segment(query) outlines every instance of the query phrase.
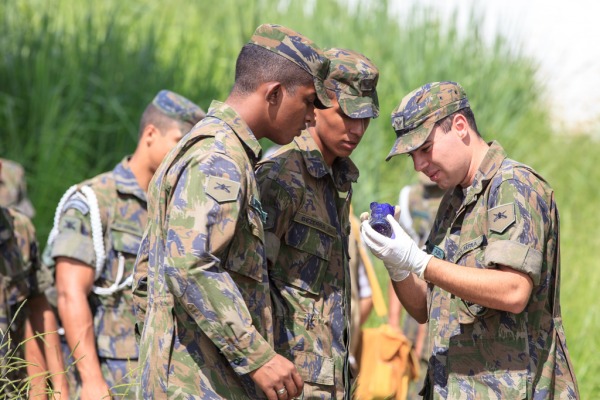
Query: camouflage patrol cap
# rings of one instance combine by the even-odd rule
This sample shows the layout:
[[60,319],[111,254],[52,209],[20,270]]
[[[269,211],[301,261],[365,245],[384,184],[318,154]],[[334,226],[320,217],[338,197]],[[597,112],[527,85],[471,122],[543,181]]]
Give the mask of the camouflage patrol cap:
[[325,51],[325,55],[330,61],[329,73],[325,82],[326,88],[335,92],[337,100],[343,112],[350,118],[376,118],[379,114],[379,106],[376,88],[379,76],[379,72],[377,68],[368,58],[361,54],[347,49],[332,48]]
[[258,27],[251,38],[249,43],[260,46],[281,56],[289,60],[303,69],[311,75],[313,79],[318,100],[315,105],[320,108],[328,108],[332,105],[330,100],[327,95],[324,85],[324,79],[326,78],[329,68],[329,61],[324,55],[322,50],[312,41],[301,34],[281,25],[269,24],[263,24]]
[[428,83],[424,85],[405,96],[397,108],[391,114],[392,127],[396,132],[397,138],[386,160],[396,155],[411,152],[423,144],[431,132],[436,122],[451,114],[464,108],[470,107],[466,93],[458,83],[448,81]]
[[170,118],[176,120],[194,125],[206,116],[205,112],[197,105],[186,98],[174,92],[167,90],[162,90],[152,99],[152,104],[159,110]]

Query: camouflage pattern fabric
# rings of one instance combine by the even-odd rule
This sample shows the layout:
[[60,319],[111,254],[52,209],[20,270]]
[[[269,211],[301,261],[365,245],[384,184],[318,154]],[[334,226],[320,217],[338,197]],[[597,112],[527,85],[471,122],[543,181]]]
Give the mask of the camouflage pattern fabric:
[[[97,198],[104,235],[104,243],[106,254],[106,262],[101,274],[94,284],[99,287],[107,288],[113,284],[117,278],[119,255],[124,256],[125,266],[121,282],[131,275],[147,219],[145,192],[139,186],[126,158],[110,172],[106,172],[82,183],[78,187],[87,186],[92,188]],[[92,292],[88,297],[94,318],[94,330],[99,357],[123,360],[136,360],[138,356],[138,348],[134,333],[135,319],[131,287],[127,287],[110,295],[99,296]],[[83,201],[81,192],[77,191],[66,201],[59,223],[59,232],[50,250],[53,258],[66,257],[80,261],[95,269],[96,254],[93,246],[89,206]]]
[[48,270],[42,269],[39,259],[38,245],[32,223],[26,216],[14,210],[1,207],[0,212],[0,371],[0,378],[18,379],[24,377],[26,373],[25,368],[19,371],[5,369],[6,356],[23,358],[23,346],[16,347],[24,338],[24,332],[25,320],[28,314],[27,308],[20,308],[27,299],[41,294],[50,283]]
[[257,173],[262,199],[267,216],[265,235],[274,311],[274,338],[276,351],[293,361],[304,381],[304,398],[349,398],[350,384],[348,358],[350,311],[350,276],[347,252],[350,229],[349,210],[351,195],[351,183],[358,179],[358,170],[349,158],[338,158],[329,169],[311,135],[306,130],[292,143],[281,148],[269,158],[260,162]]
[[391,118],[392,126],[396,133],[397,139],[385,161],[396,155],[407,153],[416,149],[423,144],[431,132],[436,122],[451,114],[464,108],[470,107],[468,99],[464,90],[458,83],[447,81],[426,84],[414,90],[404,97],[398,107],[393,110]]
[[317,97],[323,107],[331,107],[332,104],[328,96],[324,86],[324,82],[329,70],[329,59],[324,56],[323,52],[313,41],[299,33],[281,25],[269,24],[263,24],[258,27],[248,43],[260,46],[285,58],[297,65],[310,74],[313,78]]
[[548,398],[575,399],[579,397],[572,364],[567,349],[560,310],[559,289],[560,260],[559,251],[559,218],[553,190],[532,168],[508,159],[500,144],[493,142],[478,171],[471,186],[464,191],[459,187],[447,193],[442,201],[427,247],[428,251],[438,257],[469,268],[493,268],[503,265],[528,274],[534,285],[530,299],[524,311],[518,314],[486,308],[463,300],[435,286],[429,285],[429,333],[432,349],[428,373],[427,398],[480,399],[544,399]]
[[138,321],[144,321],[140,341],[140,387],[138,398],[209,399],[259,399],[266,398],[247,374],[261,366],[274,357],[272,315],[263,236],[263,213],[254,174],[254,166],[261,153],[260,145],[249,128],[235,111],[224,103],[213,101],[206,117],[187,134],[161,164],[149,186],[148,201],[149,220],[136,265],[134,293],[139,304],[147,304],[147,308],[138,309]]
[[13,208],[21,212],[29,218],[33,218],[35,214],[35,210],[27,194],[26,182],[24,170],[22,166],[16,162],[0,158],[0,206]]
[[168,117],[174,120],[191,124],[192,126],[205,117],[205,112],[197,105],[186,98],[174,92],[167,90],[162,90],[152,99],[152,104]]
[[329,73],[325,82],[326,88],[335,92],[337,100],[344,114],[351,118],[376,118],[379,114],[379,105],[376,87],[379,76],[379,72],[376,66],[367,58],[363,55],[350,50],[344,49],[333,48],[325,51],[325,56],[331,59]]

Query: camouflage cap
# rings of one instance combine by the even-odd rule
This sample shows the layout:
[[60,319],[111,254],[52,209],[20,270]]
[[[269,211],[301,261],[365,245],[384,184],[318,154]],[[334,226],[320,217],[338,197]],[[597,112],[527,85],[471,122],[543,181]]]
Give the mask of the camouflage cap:
[[387,161],[392,157],[399,154],[407,153],[416,149],[423,144],[431,132],[436,122],[457,111],[470,106],[464,89],[457,83],[448,81],[428,83],[424,85],[405,96],[399,105],[392,113],[391,118],[392,126],[396,133],[397,138],[386,160]]
[[152,103],[156,108],[169,117],[176,120],[194,125],[206,116],[205,112],[197,105],[186,98],[174,92],[167,90],[162,90],[153,98]]
[[283,26],[272,24],[263,24],[258,27],[251,38],[249,43],[260,46],[281,56],[284,57],[308,72],[313,78],[318,101],[316,105],[320,108],[327,108],[332,106],[331,102],[327,95],[324,85],[324,79],[326,78],[329,68],[329,61],[324,55],[322,50],[312,41],[301,34]]
[[345,114],[351,118],[376,118],[379,114],[379,106],[376,88],[379,76],[379,72],[377,68],[368,58],[361,54],[347,49],[332,48],[325,51],[325,55],[330,61],[329,73],[325,82],[326,88],[335,92],[340,107]]

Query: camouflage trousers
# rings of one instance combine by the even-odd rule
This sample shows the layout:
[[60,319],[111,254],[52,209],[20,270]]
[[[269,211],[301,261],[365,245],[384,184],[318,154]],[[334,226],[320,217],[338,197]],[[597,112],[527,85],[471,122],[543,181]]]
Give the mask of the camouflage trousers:
[[138,364],[137,360],[124,360],[116,359],[100,358],[101,369],[104,377],[114,397],[124,399],[134,399],[136,390],[136,381],[138,370]]
[[[103,376],[111,390],[113,398],[124,399],[135,399],[136,383],[138,365],[137,360],[127,360],[100,358],[100,365]],[[66,341],[63,340],[61,344],[65,363],[67,378],[71,394],[70,399],[75,400],[80,398],[81,380],[77,368]]]

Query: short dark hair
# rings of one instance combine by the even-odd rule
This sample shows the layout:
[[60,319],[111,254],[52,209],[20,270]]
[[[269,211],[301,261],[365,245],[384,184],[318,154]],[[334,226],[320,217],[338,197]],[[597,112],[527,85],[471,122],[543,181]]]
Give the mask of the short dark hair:
[[451,114],[447,116],[436,122],[434,127],[440,127],[445,134],[452,128],[452,123],[453,119],[456,114],[461,114],[467,121],[470,127],[475,131],[478,136],[481,136],[478,130],[475,119],[474,115],[470,107],[466,107]]
[[296,88],[300,86],[307,86],[313,84],[313,77],[306,71],[289,60],[260,46],[248,43],[242,48],[236,62],[235,81],[232,92],[247,95],[255,91],[260,84],[273,81],[280,82],[290,94],[294,93]]
[[157,128],[164,134],[164,130],[165,130],[171,127],[175,124],[184,134],[193,127],[190,123],[185,122],[174,119],[168,116],[161,111],[154,105],[150,103],[143,112],[140,122],[138,133],[138,139],[141,138],[143,132],[146,126],[150,124],[154,125]]

